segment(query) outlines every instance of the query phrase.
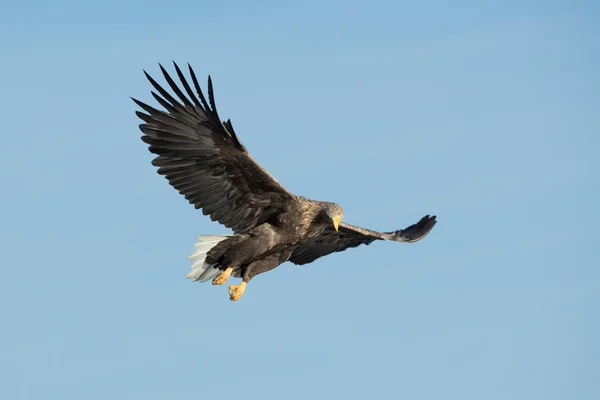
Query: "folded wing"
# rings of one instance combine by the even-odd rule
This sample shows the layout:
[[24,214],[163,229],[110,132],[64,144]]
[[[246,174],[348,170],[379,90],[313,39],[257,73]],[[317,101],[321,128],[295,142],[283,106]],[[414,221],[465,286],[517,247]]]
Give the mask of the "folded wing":
[[366,229],[344,223],[341,223],[337,232],[331,227],[325,230],[320,236],[313,238],[296,248],[289,259],[290,262],[300,265],[310,263],[321,257],[325,256],[334,252],[338,252],[364,244],[368,245],[377,240],[388,240],[400,242],[414,243],[427,235],[436,223],[436,217],[427,215],[418,222],[402,230],[398,230],[393,232],[379,232]]
[[138,100],[133,99],[145,112],[136,112],[137,116],[145,122],[139,126],[143,133],[142,140],[150,145],[149,150],[158,156],[151,163],[158,168],[158,173],[165,176],[171,185],[198,209],[213,220],[233,229],[237,233],[243,233],[286,210],[293,196],[252,158],[237,136],[230,121],[221,122],[215,104],[211,79],[208,77],[208,102],[202,92],[192,68],[188,65],[191,78],[198,97],[194,93],[179,67],[173,64],[187,97],[161,65],[160,67],[166,81],[179,100],[178,101],[145,72],[148,79],[158,93],[152,92],[153,96],[166,111],[158,110]]

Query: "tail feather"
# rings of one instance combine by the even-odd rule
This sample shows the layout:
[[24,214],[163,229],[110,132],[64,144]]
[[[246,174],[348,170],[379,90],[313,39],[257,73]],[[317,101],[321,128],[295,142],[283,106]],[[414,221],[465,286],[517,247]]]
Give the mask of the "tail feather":
[[196,251],[188,257],[193,261],[191,271],[187,274],[186,278],[191,279],[195,282],[197,281],[204,282],[215,277],[220,272],[218,268],[214,268],[216,264],[207,264],[205,261],[207,254],[213,247],[223,240],[224,240],[232,235],[202,235],[197,237],[198,241],[194,244]]

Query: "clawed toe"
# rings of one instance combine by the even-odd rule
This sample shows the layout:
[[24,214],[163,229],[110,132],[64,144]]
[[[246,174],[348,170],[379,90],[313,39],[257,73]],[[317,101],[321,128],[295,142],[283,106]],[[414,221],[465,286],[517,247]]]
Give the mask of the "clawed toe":
[[232,267],[229,267],[220,273],[213,279],[212,284],[215,285],[222,285],[227,282],[227,281],[230,277],[233,269]]
[[235,301],[239,300],[244,293],[245,292],[246,282],[241,282],[240,285],[230,285],[229,288],[230,299],[231,301]]

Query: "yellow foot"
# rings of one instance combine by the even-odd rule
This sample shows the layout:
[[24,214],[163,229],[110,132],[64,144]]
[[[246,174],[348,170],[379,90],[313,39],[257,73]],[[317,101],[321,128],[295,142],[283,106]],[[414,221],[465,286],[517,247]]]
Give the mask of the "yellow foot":
[[239,300],[244,293],[245,291],[246,286],[246,282],[241,281],[240,285],[230,285],[229,287],[230,299],[231,301],[235,301]]
[[233,267],[229,267],[215,277],[212,282],[213,285],[223,285],[230,277],[233,270]]

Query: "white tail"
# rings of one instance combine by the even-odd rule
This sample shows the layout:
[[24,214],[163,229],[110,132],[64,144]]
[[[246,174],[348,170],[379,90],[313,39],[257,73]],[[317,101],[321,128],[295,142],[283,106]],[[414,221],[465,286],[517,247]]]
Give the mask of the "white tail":
[[197,281],[204,282],[213,278],[220,273],[220,269],[213,268],[214,264],[206,264],[205,261],[208,251],[221,241],[231,236],[232,235],[202,235],[197,237],[198,240],[195,244],[196,251],[188,258],[194,262],[191,268],[191,270],[185,278],[191,279],[195,282]]

